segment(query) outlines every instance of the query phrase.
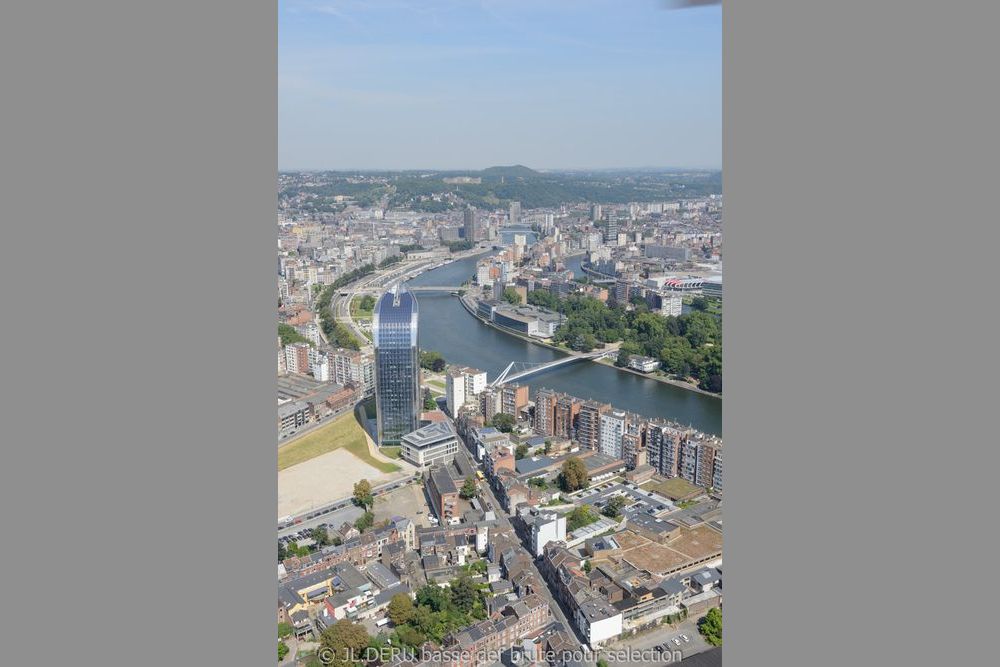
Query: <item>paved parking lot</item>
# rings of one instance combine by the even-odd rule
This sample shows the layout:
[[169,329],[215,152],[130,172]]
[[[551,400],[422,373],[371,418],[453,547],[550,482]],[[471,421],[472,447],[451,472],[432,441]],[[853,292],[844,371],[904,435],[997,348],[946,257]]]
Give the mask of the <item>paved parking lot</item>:
[[627,483],[617,483],[611,482],[592,489],[576,493],[571,496],[574,503],[591,505],[600,509],[604,507],[612,496],[619,495],[625,496],[628,501],[628,505],[623,511],[627,514],[635,512],[647,514],[651,516],[659,516],[677,509],[675,504],[667,498],[651,490],[646,490]]
[[[606,646],[602,652],[610,667],[615,664],[624,667],[638,667],[651,664],[661,665],[676,664],[679,660],[713,648],[704,641],[697,629],[697,618],[689,618],[675,626],[663,625],[634,637],[625,638]],[[636,654],[632,659],[617,659],[626,658],[628,650]],[[667,650],[657,651],[656,648],[667,643]],[[687,643],[682,639],[681,635],[687,635]],[[676,638],[680,645],[673,642]]]

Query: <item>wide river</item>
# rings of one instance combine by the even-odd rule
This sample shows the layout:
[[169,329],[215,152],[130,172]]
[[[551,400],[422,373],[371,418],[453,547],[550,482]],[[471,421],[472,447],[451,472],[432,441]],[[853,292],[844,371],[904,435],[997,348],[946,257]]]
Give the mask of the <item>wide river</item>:
[[[528,378],[525,383],[531,386],[533,394],[540,387],[550,388],[586,399],[594,399],[650,417],[667,418],[711,434],[721,435],[722,400],[591,362],[579,362],[550,370]],[[453,295],[418,292],[419,310],[418,342],[421,349],[439,351],[448,362],[471,366],[487,371],[490,380],[498,374],[512,361],[546,362],[562,356],[559,352],[521,340],[485,325],[470,315]],[[414,285],[459,285],[474,274],[477,257],[470,257],[427,272],[409,281]],[[569,267],[579,273],[580,256],[569,261]]]

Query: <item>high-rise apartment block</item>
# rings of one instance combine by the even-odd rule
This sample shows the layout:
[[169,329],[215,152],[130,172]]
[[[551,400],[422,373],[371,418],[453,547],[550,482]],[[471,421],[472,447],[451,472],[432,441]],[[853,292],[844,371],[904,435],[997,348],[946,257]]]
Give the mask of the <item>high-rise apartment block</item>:
[[290,343],[285,348],[285,363],[287,371],[291,373],[306,374],[310,372],[309,354],[311,347],[308,343]]
[[679,476],[680,443],[688,436],[686,431],[660,421],[651,421],[646,424],[646,447],[648,454],[648,463],[660,474],[669,478]]
[[613,458],[623,459],[622,437],[626,430],[628,416],[625,411],[614,409],[600,416],[600,436],[599,451],[604,454]]
[[479,395],[479,409],[485,421],[488,422],[497,414],[502,412],[501,391],[497,388],[487,386]]
[[450,369],[446,377],[446,401],[449,412],[452,416],[456,416],[463,405],[474,400],[487,386],[487,375],[485,371],[467,367]]
[[542,388],[537,391],[535,401],[534,430],[541,435],[550,436],[554,435],[554,428],[555,406],[558,399],[556,392]]
[[465,209],[463,216],[463,224],[465,239],[474,243],[479,240],[479,234],[476,219],[476,214],[474,209],[470,207]]
[[577,428],[577,440],[583,448],[594,450],[600,450],[601,415],[611,411],[611,405],[590,400],[581,403]]
[[509,210],[509,220],[511,226],[517,226],[521,221],[521,205],[520,201],[514,201],[510,203]]
[[328,353],[331,367],[331,378],[335,383],[346,385],[350,384],[362,390],[364,396],[369,397],[374,395],[375,389],[375,372],[374,357],[370,354],[366,354],[359,351],[339,348]]
[[521,385],[514,383],[506,384],[501,387],[501,411],[507,414],[517,417],[522,410],[527,407],[529,400],[529,387],[526,385]]
[[575,436],[577,419],[582,402],[577,398],[567,395],[558,396],[553,412],[553,435],[560,437],[571,438]]

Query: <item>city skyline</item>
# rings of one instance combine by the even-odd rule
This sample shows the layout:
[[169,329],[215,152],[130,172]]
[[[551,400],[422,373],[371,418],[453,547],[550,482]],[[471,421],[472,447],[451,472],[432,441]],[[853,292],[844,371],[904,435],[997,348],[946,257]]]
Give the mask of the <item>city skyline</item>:
[[323,4],[285,1],[279,7],[279,165],[281,171],[434,169],[450,171],[520,163],[543,170],[601,169],[717,169],[721,167],[721,10],[719,6],[667,12],[656,2],[616,4],[602,0],[580,3],[458,3],[438,0],[414,6],[387,2]]

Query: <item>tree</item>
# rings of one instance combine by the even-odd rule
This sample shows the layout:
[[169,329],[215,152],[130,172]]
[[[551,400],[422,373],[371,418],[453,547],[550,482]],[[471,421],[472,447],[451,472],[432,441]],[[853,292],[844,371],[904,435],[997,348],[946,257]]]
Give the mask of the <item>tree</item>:
[[406,625],[413,618],[415,609],[412,601],[408,594],[402,593],[398,593],[392,597],[387,609],[387,614],[392,623],[396,626]]
[[524,458],[528,452],[528,446],[526,443],[522,443],[516,446],[515,453],[515,459],[519,460]]
[[496,413],[490,422],[493,427],[502,432],[509,433],[512,431],[516,421],[512,415],[504,413]]
[[447,364],[441,353],[434,351],[420,351],[420,366],[427,370],[431,370],[435,372],[441,372],[445,370]]
[[373,526],[374,522],[374,514],[367,510],[362,516],[357,519],[354,525],[362,533]]
[[598,521],[598,515],[590,505],[582,505],[577,507],[568,515],[566,529],[571,532],[579,528]]
[[446,610],[450,605],[450,600],[446,591],[436,584],[430,583],[418,589],[416,596],[417,603],[421,607],[429,607],[431,611],[438,612]]
[[285,546],[282,542],[278,542],[278,562],[284,561],[288,557],[288,553]]
[[589,559],[584,561],[583,567],[583,571],[588,574],[593,570],[592,565],[590,560]]
[[550,453],[553,447],[553,443],[550,439],[546,439],[544,443],[544,449],[543,451],[546,455]]
[[716,607],[709,610],[698,622],[698,629],[707,642],[713,646],[722,646],[722,614],[720,609]]
[[575,456],[570,456],[563,464],[559,479],[560,487],[563,491],[572,492],[586,487],[589,481],[587,470],[582,460]]
[[514,288],[510,287],[506,287],[503,292],[503,298],[509,303],[513,305],[521,305],[521,296]]
[[354,484],[353,497],[355,504],[363,508],[373,507],[374,503],[374,498],[370,482],[366,479],[363,479]]
[[474,583],[468,575],[464,573],[450,583],[450,595],[451,601],[455,608],[463,612],[467,613],[471,611],[478,597],[478,591]]
[[423,406],[425,411],[437,410],[438,406],[437,402],[429,392],[427,392],[424,398],[424,402]]
[[460,497],[464,499],[470,499],[476,496],[478,490],[475,479],[471,476],[466,478],[460,491]]
[[616,495],[609,499],[606,505],[602,510],[602,514],[610,518],[619,518],[621,515],[621,509],[625,506],[627,502],[623,496]]
[[309,344],[310,346],[314,346],[313,341],[309,340],[291,325],[284,323],[278,323],[278,332],[282,347],[283,346],[293,343],[298,343],[300,342]]
[[364,649],[368,646],[370,637],[364,627],[348,619],[341,619],[324,630],[320,639],[321,647],[333,652],[336,663],[355,663],[362,659]]
[[404,625],[396,629],[396,636],[398,643],[411,648],[417,648],[423,644],[425,640],[425,635],[411,625]]
[[327,546],[330,542],[330,538],[327,530],[323,527],[315,527],[310,531],[310,536],[320,547]]
[[279,640],[277,648],[278,661],[283,660],[290,650],[284,642]]

